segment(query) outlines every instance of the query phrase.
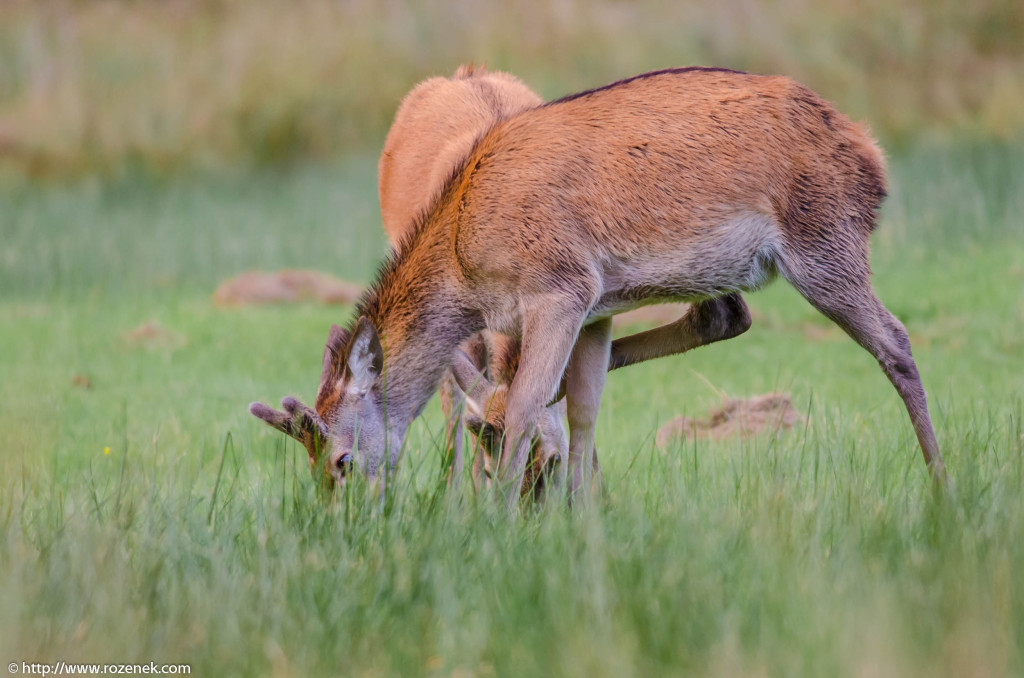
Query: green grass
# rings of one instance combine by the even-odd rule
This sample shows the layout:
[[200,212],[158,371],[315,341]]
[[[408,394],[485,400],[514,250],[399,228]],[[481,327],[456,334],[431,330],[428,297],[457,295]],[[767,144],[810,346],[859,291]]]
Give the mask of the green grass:
[[[556,510],[512,520],[470,492],[447,498],[439,490],[438,407],[411,428],[395,502],[384,510],[360,508],[354,498],[328,508],[314,497],[301,448],[248,416],[246,404],[292,393],[311,400],[328,325],[348,318],[344,309],[309,306],[219,310],[209,300],[218,279],[250,268],[315,267],[355,280],[368,280],[383,250],[370,157],[284,173],[17,189],[0,199],[0,661],[189,662],[194,675],[637,675],[978,676],[1024,674],[1024,379],[1024,195],[1024,155],[1019,147],[924,148],[893,159],[893,191],[873,247],[878,295],[907,324],[957,491],[946,497],[932,495],[905,411],[872,358],[828,325],[783,282],[748,298],[756,319],[746,336],[690,354],[616,373],[609,378],[598,434],[609,500],[580,516]],[[700,415],[726,395],[751,395],[775,389],[788,392],[810,423],[775,437],[654,447],[656,427],[675,414]],[[129,342],[125,334],[151,320],[167,332],[146,345]]]

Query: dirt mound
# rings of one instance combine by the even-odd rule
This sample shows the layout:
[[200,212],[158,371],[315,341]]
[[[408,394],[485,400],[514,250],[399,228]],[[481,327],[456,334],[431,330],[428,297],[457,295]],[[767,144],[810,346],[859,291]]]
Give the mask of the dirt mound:
[[93,385],[91,379],[87,375],[81,374],[75,374],[72,378],[72,385],[84,389],[91,389]]
[[274,273],[256,272],[247,272],[223,282],[213,294],[214,303],[219,306],[255,305],[312,301],[327,305],[332,304],[351,304],[356,302],[362,294],[362,287],[316,271],[292,269]]
[[659,430],[656,438],[658,446],[663,446],[680,437],[691,441],[695,438],[721,440],[736,436],[749,436],[765,430],[777,431],[791,428],[796,424],[805,422],[806,418],[795,410],[788,395],[774,392],[745,399],[727,399],[721,407],[710,410],[706,419],[696,419],[680,416],[671,420]]

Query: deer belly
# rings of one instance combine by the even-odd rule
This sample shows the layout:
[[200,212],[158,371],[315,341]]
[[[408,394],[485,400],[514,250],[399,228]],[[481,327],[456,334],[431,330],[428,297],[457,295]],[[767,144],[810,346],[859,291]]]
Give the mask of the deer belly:
[[716,227],[695,233],[656,252],[617,260],[606,268],[605,292],[594,311],[594,317],[619,313],[647,304],[692,300],[718,296],[731,292],[756,290],[771,281],[776,275],[780,251],[778,229],[772,218],[758,214],[750,214],[730,220]]

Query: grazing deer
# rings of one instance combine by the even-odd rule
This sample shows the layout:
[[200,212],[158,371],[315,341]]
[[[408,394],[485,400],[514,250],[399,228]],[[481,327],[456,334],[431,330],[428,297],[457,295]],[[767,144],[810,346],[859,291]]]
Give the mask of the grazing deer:
[[[512,75],[462,66],[452,78],[431,78],[418,85],[403,101],[390,131],[379,164],[379,188],[384,228],[394,246],[414,226],[416,215],[423,213],[479,137],[500,121],[541,104],[541,99]],[[519,343],[497,334],[486,343],[480,334],[463,346],[473,357],[458,351],[452,373],[456,384],[468,395],[469,412],[465,416],[466,425],[478,436],[483,445],[474,460],[473,477],[478,484],[482,472],[489,474],[490,459],[500,450],[507,393],[519,360]],[[749,313],[739,296],[732,296],[725,299],[711,299],[695,304],[679,322],[613,342],[609,370],[685,350],[737,335],[749,327]],[[255,402],[250,408],[253,414],[298,440],[308,449],[311,468],[317,476],[318,450],[327,448],[328,427],[322,419],[324,399],[318,395],[316,411],[289,397],[282,401],[284,413]],[[565,458],[567,443],[562,421],[566,407],[560,393],[556,403],[543,410],[530,455],[530,466],[522,484],[524,494],[532,490],[537,497],[543,489],[544,472],[555,458]],[[453,441],[453,478],[459,478],[462,469],[461,400],[455,397],[452,379],[442,381],[442,401],[449,424],[449,439]],[[332,377],[327,365],[329,360],[340,361],[339,348],[349,339],[337,325],[330,332],[320,392]],[[496,384],[486,376],[487,370],[498,377]],[[344,365],[338,364],[335,371],[342,375]],[[592,464],[596,473],[598,468],[595,454]]]
[[937,480],[946,476],[905,328],[878,300],[870,284],[868,242],[886,186],[884,160],[870,136],[812,92],[789,79],[691,67],[650,73],[546,104],[498,123],[479,141],[384,267],[359,306],[359,318],[331,366],[343,366],[319,410],[330,432],[330,463],[346,465],[350,460],[372,477],[393,468],[408,425],[422,410],[463,341],[486,327],[522,338],[521,362],[508,393],[500,474],[507,482],[506,498],[514,505],[525,468],[528,446],[540,413],[557,391],[565,371],[570,438],[570,471],[593,447],[593,430],[610,353],[609,316],[648,302],[710,298],[760,287],[779,274],[875,357],[905,403],[928,467]]

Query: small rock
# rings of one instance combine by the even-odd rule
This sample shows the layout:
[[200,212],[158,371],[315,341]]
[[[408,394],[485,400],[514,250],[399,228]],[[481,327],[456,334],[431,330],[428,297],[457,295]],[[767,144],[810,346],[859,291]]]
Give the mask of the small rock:
[[739,436],[744,437],[753,435],[767,429],[774,431],[785,430],[806,421],[806,417],[795,411],[787,394],[773,392],[745,399],[727,399],[721,407],[710,410],[706,419],[696,419],[680,416],[673,419],[659,429],[656,439],[658,446],[664,446],[676,439],[683,438],[690,440],[696,438],[718,440]]
[[185,339],[178,333],[165,329],[156,322],[151,320],[143,323],[125,334],[124,339],[129,345],[150,348],[176,348],[184,345]]

